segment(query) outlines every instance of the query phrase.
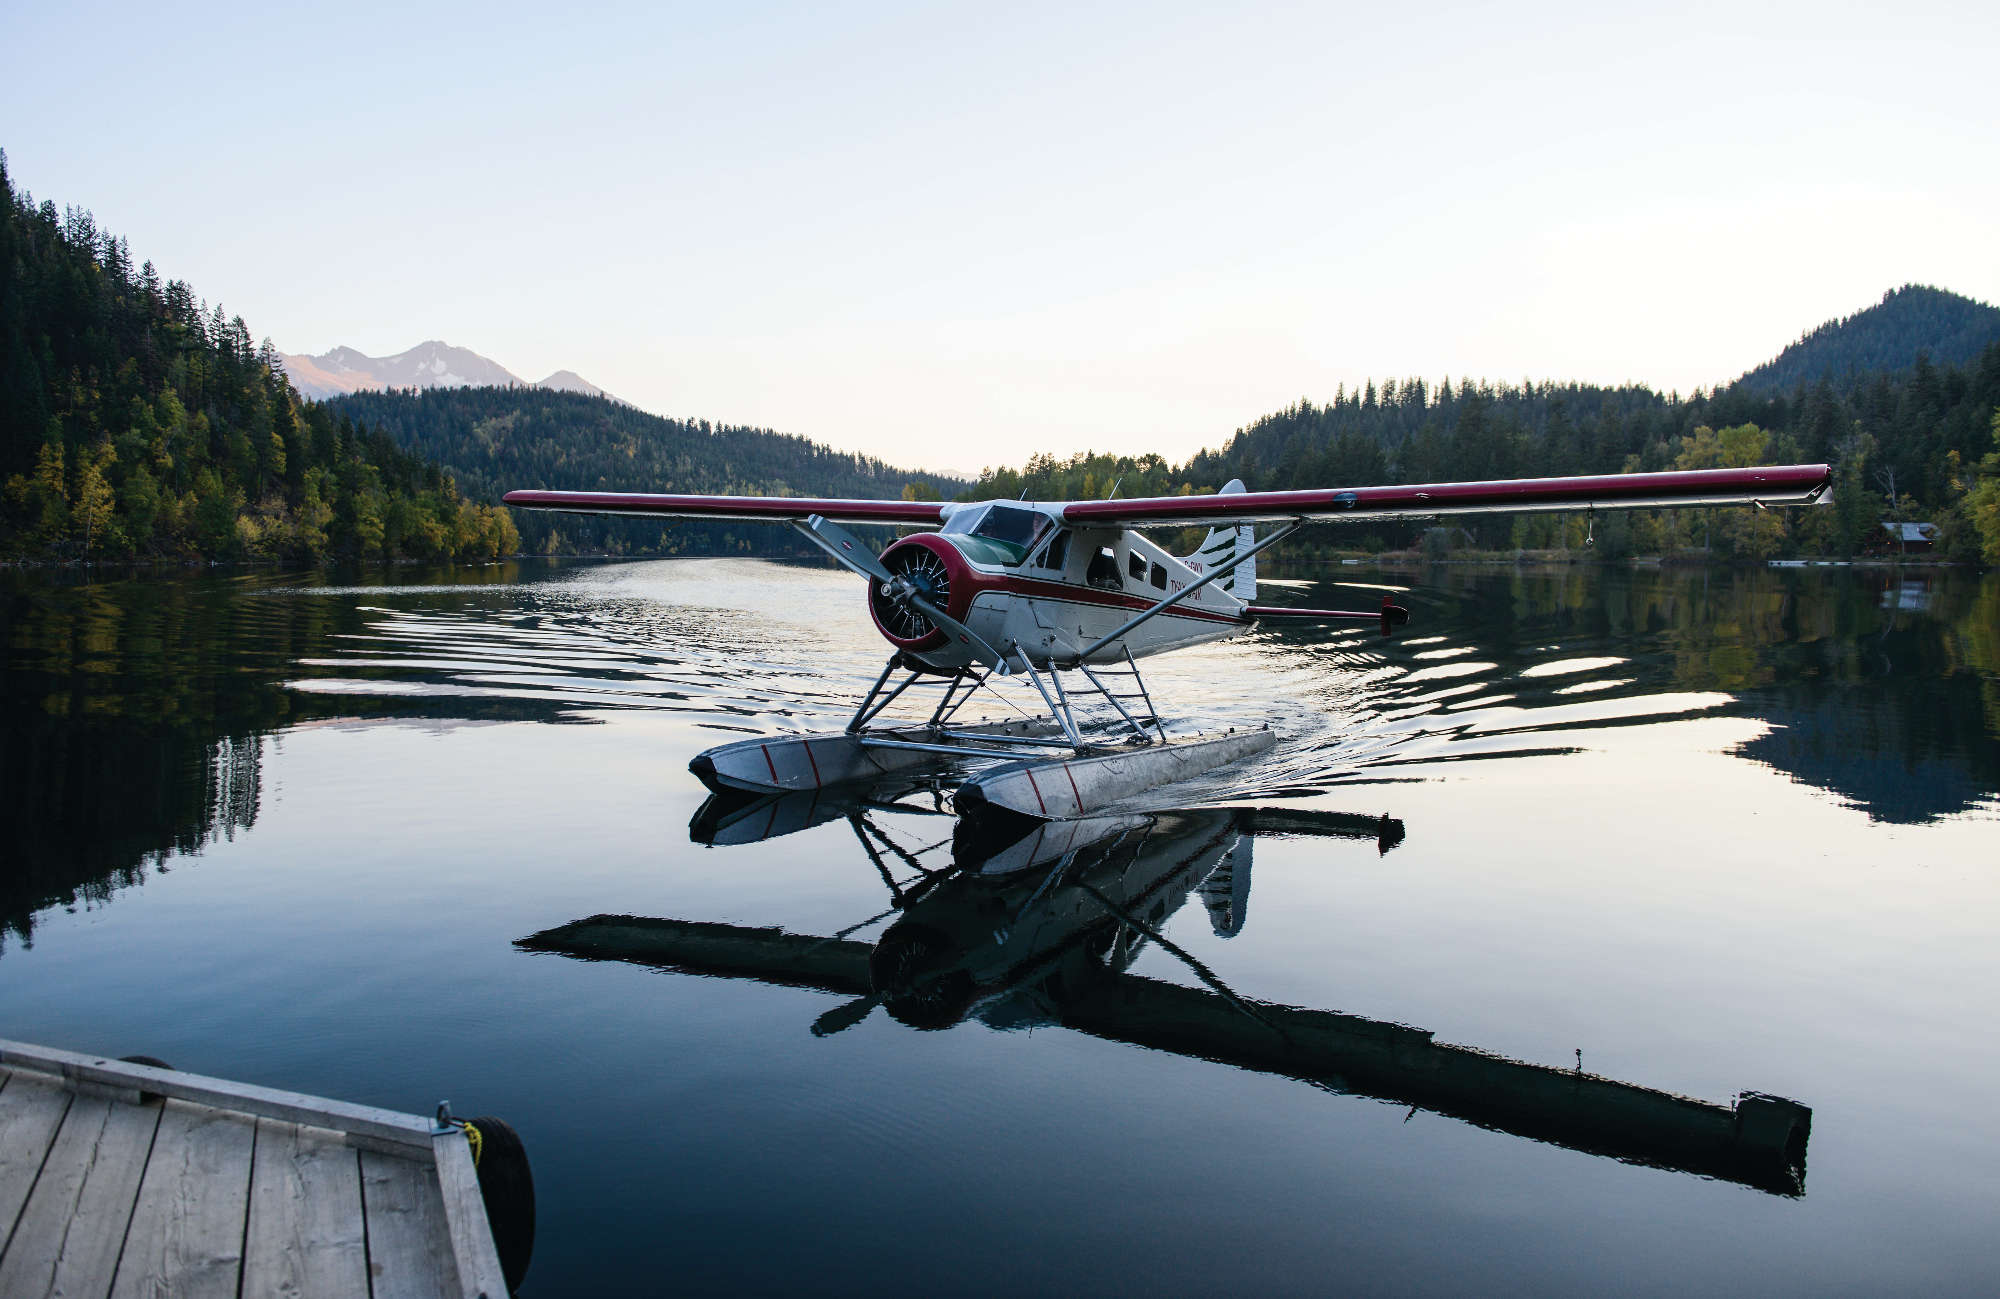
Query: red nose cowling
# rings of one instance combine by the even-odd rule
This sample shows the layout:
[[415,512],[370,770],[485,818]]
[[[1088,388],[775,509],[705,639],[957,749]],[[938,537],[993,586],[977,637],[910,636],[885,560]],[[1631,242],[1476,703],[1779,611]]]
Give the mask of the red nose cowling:
[[[970,567],[950,541],[936,533],[923,533],[901,539],[883,551],[880,560],[892,576],[905,577],[924,599],[954,619],[964,619],[973,595]],[[869,609],[879,632],[892,644],[903,650],[919,652],[939,648],[947,643],[947,637],[914,605],[895,602],[884,591],[880,583],[870,582],[868,597]]]

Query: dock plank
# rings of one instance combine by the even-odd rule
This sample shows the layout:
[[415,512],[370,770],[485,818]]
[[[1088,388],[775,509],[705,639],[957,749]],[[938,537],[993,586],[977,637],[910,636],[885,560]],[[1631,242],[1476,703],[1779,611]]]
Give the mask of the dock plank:
[[337,1134],[261,1117],[257,1122],[242,1287],[243,1295],[296,1296],[345,1296],[369,1293],[358,1152],[342,1143]]
[[15,1237],[0,1264],[0,1296],[102,1294],[115,1267],[160,1114],[159,1106],[117,1104],[98,1097],[79,1096],[70,1106],[17,1225]]
[[435,1172],[439,1184],[462,1294],[496,1299],[509,1293],[485,1212],[483,1198],[469,1144],[462,1130],[437,1134],[433,1142]]
[[300,1124],[337,1129],[354,1142],[373,1141],[389,1147],[419,1152],[430,1148],[433,1124],[426,1118],[243,1083],[0,1039],[0,1066],[61,1075],[73,1088],[86,1083],[118,1090],[128,1089]]
[[4,1253],[70,1104],[70,1094],[60,1083],[34,1074],[12,1073],[0,1082],[0,1257]]
[[245,1224],[249,1206],[252,1154],[256,1134],[255,1119],[172,1099],[165,1104],[110,1293],[112,1299],[236,1299],[241,1278]]
[[432,1165],[366,1150],[360,1156],[373,1299],[423,1299],[460,1292],[457,1271],[450,1254],[448,1229],[436,1172]]

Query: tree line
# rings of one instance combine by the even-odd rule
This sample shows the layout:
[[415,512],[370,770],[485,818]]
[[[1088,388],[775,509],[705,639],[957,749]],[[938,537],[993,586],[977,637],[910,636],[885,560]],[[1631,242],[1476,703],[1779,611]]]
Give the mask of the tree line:
[[[1954,558],[2000,564],[2000,343],[1996,342],[1963,366],[1937,366],[1922,354],[1908,370],[1822,380],[1780,394],[1739,385],[1683,398],[1637,386],[1406,380],[1371,381],[1322,405],[1304,400],[1240,429],[1225,445],[1172,467],[1157,455],[1036,457],[1020,468],[987,469],[967,495],[1065,499],[1213,491],[1234,476],[1261,490],[1710,468],[1772,463],[1829,463],[1836,477],[1833,507],[1798,511],[1672,510],[1607,513],[1593,522],[1567,515],[1479,516],[1449,530],[1482,549],[1581,547],[1588,533],[1606,556],[1698,552],[1720,558],[1761,559],[1795,555],[1852,556],[1892,545],[1883,521],[1935,522],[1941,529],[1940,551]],[[1425,523],[1351,524],[1319,531],[1286,551],[1293,555],[1397,549],[1423,544]]]
[[243,320],[206,305],[183,280],[162,280],[150,261],[134,268],[126,241],[98,228],[92,214],[74,206],[63,211],[14,189],[0,151],[0,556],[18,559],[321,560],[466,560],[512,554],[519,538],[507,510],[466,500],[448,474],[395,446],[388,436],[301,400],[285,378],[270,341],[255,345]]
[[[881,461],[767,429],[657,416],[605,397],[526,387],[474,387],[360,392],[330,400],[325,408],[360,425],[385,430],[401,447],[436,462],[476,498],[495,500],[512,489],[887,498],[904,493],[937,496],[963,491],[965,481],[899,469]],[[819,554],[789,530],[755,523],[647,519],[523,512],[516,517],[524,551],[541,554]]]

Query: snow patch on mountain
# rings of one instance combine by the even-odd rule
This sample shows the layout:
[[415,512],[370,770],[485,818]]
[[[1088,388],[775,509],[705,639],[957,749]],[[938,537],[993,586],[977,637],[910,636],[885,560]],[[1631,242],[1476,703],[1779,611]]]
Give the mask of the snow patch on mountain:
[[528,386],[600,396],[610,396],[571,370],[560,370],[532,386],[491,359],[440,340],[427,340],[410,349],[387,357],[369,357],[350,347],[338,346],[320,355],[283,354],[285,372],[303,397],[319,400],[357,391],[396,388],[430,389],[469,386]]

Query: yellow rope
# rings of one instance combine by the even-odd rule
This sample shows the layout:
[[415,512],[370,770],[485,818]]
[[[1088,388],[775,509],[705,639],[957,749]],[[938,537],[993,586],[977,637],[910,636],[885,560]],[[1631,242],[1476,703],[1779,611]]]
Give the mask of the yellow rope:
[[469,1122],[462,1122],[461,1126],[468,1141],[473,1161],[476,1169],[480,1161],[483,1145],[483,1138],[478,1128]]

